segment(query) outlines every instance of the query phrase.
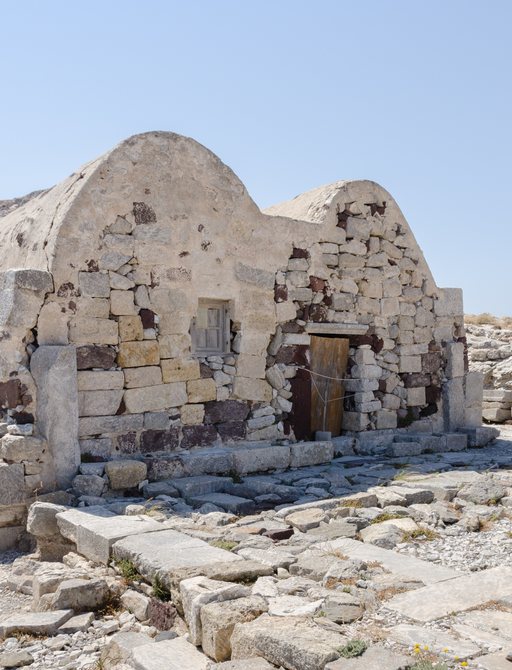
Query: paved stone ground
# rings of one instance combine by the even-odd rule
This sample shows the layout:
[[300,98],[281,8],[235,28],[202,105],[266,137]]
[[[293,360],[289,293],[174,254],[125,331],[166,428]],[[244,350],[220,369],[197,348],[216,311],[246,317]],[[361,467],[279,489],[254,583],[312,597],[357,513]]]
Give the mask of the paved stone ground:
[[[207,477],[150,484],[146,492],[152,499],[104,500],[101,515],[95,506],[58,514],[60,533],[77,543],[79,554],[106,560],[94,567],[72,551],[60,567],[8,554],[0,564],[0,633],[7,637],[0,647],[0,667],[16,667],[31,660],[31,668],[170,670],[267,670],[281,667],[290,670],[387,670],[471,667],[483,670],[512,670],[506,657],[512,646],[512,430],[507,425],[496,442],[483,449],[388,458],[383,455],[342,457],[330,464],[241,479]],[[38,617],[68,618],[66,607],[87,610],[80,621],[72,620],[49,636],[12,635],[8,620],[17,612],[37,631]],[[104,583],[110,598],[95,615],[88,615],[91,596]],[[357,640],[368,648],[360,657],[344,658]],[[35,609],[51,611],[29,612],[33,592]],[[107,565],[109,556],[117,560],[117,568]],[[251,501],[253,514],[242,514]],[[231,658],[230,665],[215,665]]]

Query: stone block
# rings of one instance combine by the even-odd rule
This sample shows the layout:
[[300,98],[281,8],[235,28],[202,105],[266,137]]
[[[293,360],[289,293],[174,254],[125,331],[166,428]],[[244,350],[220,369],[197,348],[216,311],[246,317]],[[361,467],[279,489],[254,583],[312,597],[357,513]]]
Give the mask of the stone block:
[[[58,487],[67,488],[78,468],[80,461],[80,451],[78,441],[78,403],[76,354],[74,346],[39,346],[31,357],[31,371],[35,379],[38,391],[38,424],[41,434],[48,442],[53,460],[53,473]],[[55,482],[47,480],[44,486],[51,487]]]
[[46,605],[48,609],[59,610],[64,610],[68,609],[72,610],[76,613],[86,611],[99,609],[105,605],[109,598],[110,594],[109,589],[105,580],[99,578],[87,579],[76,578],[62,581],[59,585],[55,593],[48,597]]
[[109,319],[75,317],[70,323],[70,341],[78,345],[93,344],[97,344],[118,345],[118,326],[117,322]]
[[137,315],[138,309],[134,303],[134,295],[133,291],[112,290],[110,296],[110,305],[111,313],[118,316],[123,315]]
[[173,639],[137,646],[133,650],[131,656],[131,662],[136,670],[206,670],[209,666],[208,658],[183,637],[177,637]]
[[[189,403],[201,403],[216,400],[217,392],[215,381],[210,378],[204,379],[194,379],[186,383],[186,395],[187,393]],[[188,402],[186,398],[184,402]]]
[[272,445],[263,443],[259,444],[256,443],[232,449],[233,466],[237,473],[241,475],[245,475],[254,472],[264,472],[270,470],[277,470],[289,468],[291,458],[289,445]]
[[446,367],[445,371],[447,379],[451,379],[464,376],[465,371],[464,368],[464,344],[461,342],[451,342],[446,344],[445,348],[446,362]]
[[24,633],[36,635],[51,635],[55,634],[59,627],[74,615],[72,609],[47,612],[27,612],[15,613],[3,620],[0,624],[0,639],[11,636],[15,633]]
[[143,329],[143,325],[140,316],[134,315],[128,316],[119,316],[119,337],[121,342],[134,341],[143,340],[144,336]]
[[84,370],[94,368],[111,369],[115,364],[116,352],[112,347],[104,345],[84,345],[76,348],[77,368],[79,370]]
[[331,441],[316,441],[314,442],[299,442],[290,445],[290,467],[295,468],[326,463],[332,460],[334,456],[334,447]]
[[159,346],[156,341],[148,340],[137,342],[122,342],[119,346],[118,362],[119,366],[124,368],[150,366],[155,365],[159,365],[160,361],[160,355]]
[[261,656],[275,665],[297,670],[307,670],[314,668],[323,668],[329,661],[333,661],[339,657],[338,649],[346,643],[346,638],[339,634],[316,624],[310,619],[295,617],[271,617],[264,614],[251,622],[236,624],[231,638],[232,654],[233,660],[250,658],[256,656]]
[[[132,515],[124,516],[98,517],[94,520],[88,521],[86,525],[79,525],[77,529],[77,552],[94,562],[106,565],[109,560],[112,545],[123,538],[146,533],[151,534],[155,531],[159,531],[162,527],[160,523],[153,520],[146,516],[139,516]],[[57,516],[61,520],[67,512]]]
[[231,657],[231,637],[235,624],[251,621],[266,612],[268,608],[265,599],[259,596],[250,596],[233,600],[208,603],[202,607],[200,613],[202,632],[202,644],[203,652],[217,661],[225,661]]
[[399,371],[402,373],[420,373],[422,370],[422,363],[421,356],[417,355],[413,356],[400,355]]
[[[236,363],[237,373],[240,377],[245,377],[257,379],[265,377],[265,358],[262,356],[256,356],[248,354],[239,355]],[[295,309],[292,304],[292,306],[295,312]]]
[[48,303],[41,308],[37,322],[37,337],[39,345],[64,345],[68,344],[68,315],[62,309],[58,303]]
[[196,447],[210,446],[218,440],[218,435],[214,426],[210,425],[184,425],[182,431],[183,437],[181,443],[181,449],[190,449]]
[[275,273],[246,265],[238,261],[235,268],[235,275],[240,281],[258,286],[262,288],[273,289],[275,280]]
[[407,670],[413,667],[411,657],[400,653],[378,644],[369,647],[360,657],[347,659],[340,659],[326,665],[324,670]]
[[131,413],[148,412],[154,412],[168,408],[177,407],[187,403],[187,397],[186,386],[184,382],[177,382],[179,383],[162,384],[154,386],[128,389],[124,392],[124,400],[127,412]]
[[103,272],[78,272],[80,292],[82,296],[105,298],[110,297],[110,283],[108,274]]
[[134,414],[132,415],[104,416],[100,417],[84,417],[79,420],[79,436],[90,436],[105,433],[126,433],[130,431],[135,431],[143,429],[143,414]]
[[447,317],[463,316],[464,312],[463,307],[463,294],[462,289],[456,288],[444,288],[439,290],[439,297],[434,300],[434,311],[437,316],[442,317]]
[[22,464],[13,464],[9,465],[5,463],[0,462],[0,505],[9,505],[23,502],[25,498],[24,467]]
[[464,399],[463,378],[459,377],[447,381],[443,384],[442,393],[444,423],[445,430],[450,431],[456,431],[464,425]]
[[352,367],[351,374],[354,379],[358,378],[367,380],[374,379],[380,379],[382,373],[382,369],[379,365],[361,364],[357,364]]
[[163,379],[164,383],[187,381],[200,379],[200,370],[199,361],[195,359],[163,359],[161,364]]
[[407,405],[411,407],[414,406],[422,406],[426,404],[425,387],[415,387],[413,388],[407,388]]
[[123,389],[116,389],[114,390],[103,390],[79,391],[78,396],[78,406],[79,416],[91,416],[114,415],[117,413],[123,396]]
[[126,388],[135,388],[156,386],[162,384],[162,372],[160,366],[147,366],[143,367],[127,368],[123,371]]
[[108,477],[110,488],[114,490],[130,489],[139,486],[137,485],[147,478],[147,468],[146,464],[140,461],[132,460],[121,460],[119,461],[110,461],[105,464],[105,471]]
[[107,390],[122,389],[124,384],[124,377],[122,371],[89,371],[84,370],[78,372],[77,376],[78,388],[79,391],[86,391]]
[[254,512],[255,508],[254,501],[249,499],[238,496],[225,493],[209,493],[196,496],[192,496],[186,499],[195,507],[200,507],[206,504],[212,504],[223,509],[224,511],[239,515],[246,515]]
[[38,501],[32,504],[28,512],[27,525],[27,531],[36,537],[48,539],[59,535],[60,532],[57,523],[56,514],[67,510],[64,506],[51,503]]
[[0,441],[0,458],[4,459],[11,462],[34,461],[40,461],[48,450],[48,445],[46,440],[38,437],[7,434]]
[[358,432],[367,430],[369,423],[369,419],[368,414],[364,413],[356,412],[348,412],[344,411],[342,419],[342,424],[343,430],[348,431],[353,431]]
[[242,557],[225,550],[210,545],[204,541],[173,530],[161,530],[157,532],[149,532],[124,538],[115,543],[112,550],[115,558],[124,558],[132,561],[139,572],[151,582],[157,573],[167,586],[171,586],[172,577],[185,569],[211,566],[217,563],[229,563],[237,561],[243,561]]
[[180,414],[180,418],[183,425],[195,425],[202,424],[204,417],[204,413],[205,413],[203,404],[190,404],[181,406]]
[[235,400],[226,400],[222,401],[216,401],[205,403],[205,422],[217,424],[218,423],[235,422],[244,421],[247,417],[249,413],[249,407],[247,403]]
[[382,409],[377,412],[376,423],[376,430],[395,429],[397,426],[397,416],[396,411],[391,411],[391,409],[398,409],[400,404],[399,398],[395,396],[389,394],[384,397],[396,399],[393,403],[393,407],[389,409],[385,409],[385,403],[383,402],[384,409]]
[[249,596],[251,592],[249,587],[244,586],[237,584],[232,584],[199,576],[181,581],[180,586],[180,592],[185,619],[187,623],[191,642],[196,645],[201,645],[202,639],[201,608],[205,605],[209,603],[231,600],[237,598]]

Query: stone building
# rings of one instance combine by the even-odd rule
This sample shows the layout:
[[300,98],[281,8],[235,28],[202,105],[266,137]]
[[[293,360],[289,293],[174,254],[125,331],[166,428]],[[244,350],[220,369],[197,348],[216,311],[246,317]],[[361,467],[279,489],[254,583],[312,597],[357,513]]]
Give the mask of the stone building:
[[481,381],[478,373],[468,375],[461,290],[438,288],[406,220],[391,195],[371,181],[339,181],[261,212],[235,174],[207,149],[190,139],[170,133],[152,132],[130,138],[50,190],[37,193],[22,204],[9,206],[0,220],[0,407],[4,416],[1,426],[0,504],[21,510],[27,496],[68,486],[81,461],[150,457],[156,454],[180,454],[238,441],[308,440],[318,430],[336,435],[403,428],[439,432],[481,425]]

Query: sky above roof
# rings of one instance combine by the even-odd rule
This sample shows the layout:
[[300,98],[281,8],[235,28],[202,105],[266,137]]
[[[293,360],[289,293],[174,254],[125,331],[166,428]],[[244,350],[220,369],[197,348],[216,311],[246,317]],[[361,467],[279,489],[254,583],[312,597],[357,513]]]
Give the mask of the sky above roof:
[[512,42],[510,38],[512,3],[508,0],[428,0],[278,0],[124,0],[73,2],[62,0],[0,2],[0,69],[2,97],[0,108],[0,200],[52,185],[131,134],[152,130],[169,130],[191,136],[212,150],[238,174],[259,206],[263,208],[320,185],[342,179],[370,179],[381,183],[395,198],[408,219],[439,286],[463,287],[466,311],[512,315],[511,269],[512,219],[508,203],[512,168]]

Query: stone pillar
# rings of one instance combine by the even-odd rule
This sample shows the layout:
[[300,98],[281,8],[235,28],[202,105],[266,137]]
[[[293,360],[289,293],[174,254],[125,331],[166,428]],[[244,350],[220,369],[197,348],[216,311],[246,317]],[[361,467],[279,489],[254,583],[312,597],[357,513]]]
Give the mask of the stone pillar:
[[80,451],[78,439],[78,403],[76,350],[75,346],[44,346],[38,348],[31,357],[31,371],[37,386],[37,425],[39,433],[47,439],[54,466],[56,483],[59,488],[68,488],[79,467],[80,461]]

